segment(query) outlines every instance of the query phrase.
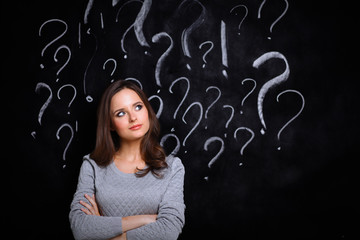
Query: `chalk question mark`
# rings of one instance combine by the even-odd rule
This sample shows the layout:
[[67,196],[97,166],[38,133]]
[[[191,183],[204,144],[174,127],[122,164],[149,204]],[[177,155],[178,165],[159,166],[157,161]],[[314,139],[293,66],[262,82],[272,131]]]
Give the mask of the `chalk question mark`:
[[[249,78],[245,78],[245,79],[241,82],[243,86],[244,84],[244,83],[248,81],[253,82],[254,86],[253,87],[247,94],[243,99],[241,103],[241,105],[242,107],[245,101],[255,89],[257,84],[256,85],[256,81],[253,79]],[[241,109],[240,114],[243,114],[243,112]]]
[[[229,108],[231,109],[231,113],[230,116],[225,125],[226,130],[227,129],[234,115],[234,108],[230,105],[223,105],[223,108]],[[225,139],[227,136],[226,132],[224,135]]]
[[[127,52],[125,48],[125,38],[129,31],[130,31],[133,27],[135,31],[135,24],[137,21],[137,31],[134,32],[140,34],[135,36],[141,38],[141,41],[143,44],[147,44],[148,47],[148,45],[144,36],[144,35],[140,33],[142,32],[142,24],[141,22],[137,17],[134,22],[135,23],[132,23],[124,33],[121,39],[121,48],[124,53],[124,59],[128,58],[126,54]],[[115,21],[118,22],[119,14],[123,8],[125,6],[130,3],[135,2],[139,2],[143,4],[142,6],[144,6],[143,1],[139,0],[131,0],[126,2],[119,8],[119,9],[117,13]],[[140,8],[139,15],[141,11],[141,9]],[[141,37],[139,36],[141,35]]]
[[160,76],[160,70],[163,64],[165,59],[169,54],[173,47],[173,41],[170,35],[165,32],[160,32],[152,37],[152,42],[155,43],[159,42],[160,38],[165,37],[169,38],[170,40],[170,45],[166,51],[162,54],[158,61],[156,65],[155,74],[156,84],[160,87],[161,87]]
[[[196,3],[200,5],[202,9],[202,10],[200,15],[195,22],[191,24],[191,26],[183,30],[181,37],[181,44],[183,52],[185,56],[191,58],[191,56],[189,48],[189,38],[190,34],[204,22],[205,18],[206,10],[204,6],[198,1],[196,0],[192,0],[190,4]],[[179,8],[182,8],[185,3],[190,2],[187,0],[180,4]],[[191,68],[189,64],[186,65],[189,71]]]
[[188,112],[192,107],[197,106],[198,106],[200,111],[199,112],[199,117],[197,121],[193,127],[188,133],[184,139],[183,144],[184,147],[186,143],[186,142],[189,137],[198,126],[200,123],[202,118],[203,112],[203,107],[201,103],[199,102],[193,102],[186,110],[183,115],[182,117],[182,121],[186,124],[188,123],[185,121],[185,117]]
[[[233,134],[235,140],[237,141],[237,132],[243,130],[250,132],[251,136],[250,137],[241,148],[240,153],[242,156],[244,151],[244,150],[253,139],[255,137],[255,133],[249,128],[245,127],[241,127],[237,128],[234,132],[234,136]],[[240,166],[243,164],[241,163],[238,165]]]
[[203,63],[202,68],[205,68],[207,61],[206,62],[206,57],[212,49],[213,49],[214,45],[212,41],[206,41],[204,42],[199,45],[199,49],[200,49],[206,44],[210,44],[210,45],[209,49],[205,52],[202,58],[204,62],[204,65]]
[[169,154],[175,157],[178,152],[180,148],[180,141],[178,137],[174,134],[170,133],[171,134],[167,134],[163,136],[160,142],[160,144],[163,148],[164,147],[164,143],[166,142],[169,137],[175,138],[176,142],[176,146],[172,152]]
[[60,67],[56,74],[57,77],[56,81],[57,83],[59,79],[58,77],[60,73],[65,67],[69,62],[71,58],[71,51],[69,47],[65,45],[60,45],[62,46],[58,47],[54,55],[54,61],[57,62],[58,62],[57,56],[58,52],[62,49],[65,49],[67,51],[68,55],[67,59],[64,64]]
[[258,96],[257,105],[259,117],[261,122],[263,126],[263,130],[262,128],[260,133],[265,134],[266,126],[263,114],[263,103],[266,93],[272,88],[287,80],[289,76],[290,72],[290,69],[287,60],[284,55],[278,52],[268,52],[262,55],[253,62],[253,67],[258,68],[264,63],[271,59],[282,59],[285,63],[286,66],[284,72],[278,76],[275,77],[270,80],[263,85],[260,90]]
[[[279,22],[281,18],[285,15],[288,9],[288,7],[289,5],[287,0],[284,0],[286,5],[284,10],[280,16],[271,24],[270,29],[270,33],[272,33],[272,30],[276,23],[277,25],[277,22]],[[267,0],[263,0],[263,1],[260,5],[258,12],[258,19],[262,18],[261,17],[261,11],[266,1]],[[269,41],[271,38],[272,37],[268,37]]]
[[[63,89],[66,87],[68,87],[72,88],[74,93],[71,100],[70,101],[68,105],[68,107],[69,109],[72,103],[76,97],[77,93],[76,88],[71,84],[66,84],[61,87],[59,89],[57,93],[57,97],[60,101],[61,100],[60,93],[62,90]],[[70,114],[70,111],[68,111],[67,114]]]
[[[240,29],[243,22],[247,16],[248,14],[248,9],[245,5],[239,4],[241,5],[238,5],[234,7],[230,10],[230,14],[231,13],[236,9],[240,7],[243,7],[245,9],[245,13],[240,22],[238,26],[239,31],[238,34],[239,36],[240,34]],[[236,16],[239,13],[235,13]]]
[[[278,94],[276,100],[277,98],[277,102],[279,102],[279,97],[284,94],[287,93],[294,93],[300,96],[302,100],[302,105],[300,109],[297,114],[284,124],[282,128],[279,131],[277,135],[278,140],[280,140],[280,135],[285,128],[300,115],[304,108],[305,104],[305,100],[303,96],[299,91],[295,90],[294,90],[288,89],[290,90],[286,90]],[[280,150],[280,147],[277,149]]]
[[178,78],[172,82],[169,88],[169,92],[172,93],[173,93],[173,91],[172,89],[174,85],[178,82],[182,80],[186,82],[187,84],[187,88],[185,93],[184,96],[179,104],[176,109],[173,116],[173,119],[176,119],[177,114],[180,108],[187,97],[190,89],[190,83],[188,78],[184,77],[179,77],[181,78]]
[[224,140],[219,137],[213,136],[215,137],[210,137],[209,140],[208,138],[204,144],[204,150],[207,151],[208,151],[208,146],[212,143],[216,141],[219,141],[221,144],[220,151],[219,149],[218,153],[209,161],[208,166],[210,169],[211,167],[220,156],[223,153],[224,149]]
[[[112,77],[117,67],[117,63],[115,59],[111,58],[110,58],[106,60],[103,65],[103,69],[104,71],[108,62],[113,62],[114,67],[113,68],[110,75]],[[114,81],[113,77],[110,82],[113,82]]]
[[[38,33],[41,38],[42,34],[42,31],[45,25],[52,23],[58,22],[64,25],[65,26],[65,30],[57,36],[47,44],[45,46],[42,50],[41,52],[41,56],[43,57],[46,50],[48,48],[54,43],[57,41],[66,34],[68,27],[65,21],[58,19],[51,19],[46,21],[40,26],[39,31],[39,33]],[[41,66],[39,67],[44,68],[44,65],[42,64],[39,65]],[[54,58],[55,60],[55,55]]]
[[[57,131],[56,134],[57,139],[60,140],[60,135],[59,135],[61,130],[66,127],[66,128],[70,129],[71,134],[66,146],[63,152],[63,154],[62,158],[65,162],[66,158],[66,154],[69,147],[72,141],[74,134],[74,133],[73,129],[71,125],[67,123],[65,123],[61,125]],[[67,167],[65,166],[67,165],[63,165],[63,168]]]
[[45,102],[42,106],[39,112],[38,117],[38,121],[41,126],[42,115],[43,117],[44,112],[47,108],[52,99],[53,96],[52,91],[48,84],[42,82],[38,82],[35,89],[36,94],[37,92],[38,94],[41,88],[46,88],[49,92],[50,93],[49,96]]

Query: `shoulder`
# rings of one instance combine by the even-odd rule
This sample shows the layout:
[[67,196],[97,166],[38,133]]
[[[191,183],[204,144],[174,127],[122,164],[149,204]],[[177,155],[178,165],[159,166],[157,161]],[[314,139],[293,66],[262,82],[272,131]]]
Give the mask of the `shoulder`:
[[179,157],[175,157],[175,156],[170,155],[166,157],[166,161],[171,172],[183,171],[184,173],[185,169],[181,160]]
[[90,156],[90,154],[86,154],[88,155],[83,156],[83,160],[81,168],[82,169],[89,171],[95,171],[95,170],[100,168],[100,167]]

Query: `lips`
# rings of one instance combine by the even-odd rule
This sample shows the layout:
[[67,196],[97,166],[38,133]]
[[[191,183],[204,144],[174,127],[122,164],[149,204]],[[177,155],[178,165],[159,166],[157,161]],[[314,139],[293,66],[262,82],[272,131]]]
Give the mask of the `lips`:
[[136,130],[140,129],[142,125],[141,124],[137,124],[135,125],[131,127],[130,126],[130,130]]

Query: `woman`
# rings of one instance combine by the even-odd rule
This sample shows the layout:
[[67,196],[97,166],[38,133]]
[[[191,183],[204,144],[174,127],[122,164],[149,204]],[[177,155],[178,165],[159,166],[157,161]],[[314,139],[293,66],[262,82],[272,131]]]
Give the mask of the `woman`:
[[111,84],[105,91],[99,104],[96,143],[94,151],[90,154],[85,156],[80,171],[77,189],[72,202],[69,217],[73,234],[76,239],[167,239],[177,239],[183,228],[185,219],[184,214],[185,207],[183,197],[184,168],[179,158],[171,156],[167,157],[158,141],[160,130],[157,118],[143,91],[132,82],[119,80]]

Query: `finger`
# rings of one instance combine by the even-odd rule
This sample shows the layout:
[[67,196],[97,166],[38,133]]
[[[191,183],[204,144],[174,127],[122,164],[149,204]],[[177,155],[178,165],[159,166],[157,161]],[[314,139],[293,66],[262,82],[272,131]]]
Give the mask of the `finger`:
[[81,212],[82,210],[85,214],[89,215],[93,215],[92,214],[87,208],[81,208]]
[[87,210],[91,213],[89,214],[94,214],[94,208],[92,207],[93,206],[83,201],[80,201],[80,204],[87,208]]
[[85,194],[85,198],[90,202],[92,206],[96,213],[98,210],[97,204],[95,200],[95,196],[93,193],[93,197],[92,197],[87,194]]

